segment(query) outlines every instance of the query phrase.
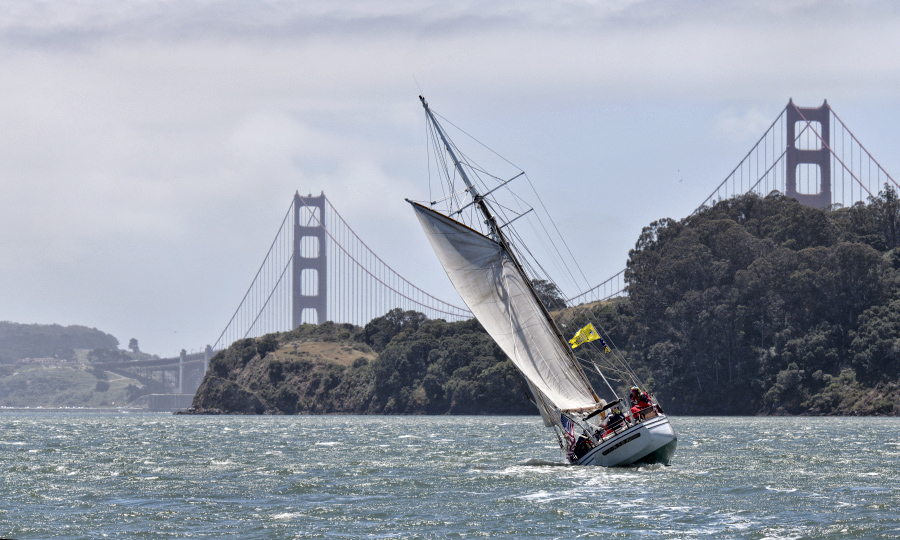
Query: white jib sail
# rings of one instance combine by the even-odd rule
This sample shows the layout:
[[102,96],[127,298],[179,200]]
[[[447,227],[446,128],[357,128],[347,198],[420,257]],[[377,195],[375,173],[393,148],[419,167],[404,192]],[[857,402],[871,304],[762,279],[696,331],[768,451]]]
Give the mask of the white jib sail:
[[533,386],[561,410],[596,407],[592,391],[573,366],[565,346],[556,335],[534,298],[528,286],[500,245],[489,238],[441,214],[417,204],[413,204],[418,218],[432,246],[455,288],[477,319]]

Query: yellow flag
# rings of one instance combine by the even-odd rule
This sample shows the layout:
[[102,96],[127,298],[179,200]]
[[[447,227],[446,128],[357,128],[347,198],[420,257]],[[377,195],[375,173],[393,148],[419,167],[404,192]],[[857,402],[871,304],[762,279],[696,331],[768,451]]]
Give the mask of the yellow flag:
[[585,343],[600,339],[600,335],[596,331],[591,322],[587,325],[579,330],[569,342],[573,349]]

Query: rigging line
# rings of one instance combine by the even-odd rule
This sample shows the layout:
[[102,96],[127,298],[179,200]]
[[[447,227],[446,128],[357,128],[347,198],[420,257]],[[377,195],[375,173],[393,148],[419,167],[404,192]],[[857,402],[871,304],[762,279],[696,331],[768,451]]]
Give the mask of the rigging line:
[[600,328],[601,332],[606,335],[609,344],[613,349],[616,360],[620,362],[635,381],[642,387],[643,383],[641,379],[636,373],[627,360],[625,353],[619,349],[619,348],[601,323],[597,319],[596,323]]
[[[578,281],[573,274],[570,267],[578,263],[573,259],[565,259],[556,247],[558,241],[551,237],[539,214],[536,211],[537,224],[532,220],[528,220],[528,224],[532,232],[539,241],[541,247],[549,256],[542,260],[552,262],[554,269],[554,275],[559,276],[566,280],[566,288],[579,288]],[[556,282],[558,280],[550,278],[550,272],[542,267],[542,269],[547,275],[548,280]],[[565,298],[563,288],[556,283],[559,290],[559,294]],[[538,257],[532,254],[536,261]]]
[[[443,147],[441,147],[442,157],[442,165],[445,171],[446,177],[448,180],[448,188],[453,191],[456,191],[456,185],[458,182],[458,175],[459,173],[456,168],[448,163],[446,154],[443,154]],[[464,204],[465,199],[458,195],[452,198],[452,204],[448,207],[452,211],[454,207],[458,209]],[[435,138],[435,144],[440,145],[439,141]]]
[[[627,361],[624,353],[617,346],[609,333],[600,321],[596,314],[586,306],[574,309],[580,309],[590,323],[595,324],[606,338],[608,344],[613,350],[613,356],[616,361],[620,363],[622,367],[626,369],[630,377],[640,385],[643,386],[642,380],[636,373]],[[592,341],[587,344],[593,348],[599,349]]]
[[[645,385],[638,379],[636,379],[632,373],[623,367],[617,367],[607,361],[605,365],[602,368],[608,376],[609,379],[627,385],[636,385],[642,387]],[[592,362],[595,368],[599,370],[600,368],[593,360]],[[613,388],[612,390],[614,395],[618,398],[618,394]]]
[[604,382],[610,390],[612,394],[615,399],[619,399],[617,394],[609,382],[604,374],[600,369],[598,365],[594,362],[592,362],[593,366],[597,372],[602,378]]
[[[525,176],[544,212],[548,217],[557,235],[560,239],[568,252],[571,259],[582,276],[582,278],[587,285],[589,282],[573,254],[571,249],[563,236],[559,231],[554,219],[545,206],[542,199],[538,194],[533,184],[527,174]],[[542,227],[546,233],[546,228],[538,215],[538,220]],[[561,259],[562,256],[554,244],[554,248]],[[577,281],[569,270],[570,274],[577,287]]]
[[[485,188],[487,188],[487,184],[478,173],[481,173],[499,182],[503,182],[507,179],[495,175],[488,171],[472,158],[465,153],[452,141],[450,141],[456,151],[461,159],[461,163],[465,163],[468,168],[475,173]],[[524,174],[523,170],[516,168],[519,172],[516,176]]]
[[[449,142],[457,153],[460,164],[465,164],[473,174],[483,189],[488,190],[488,185],[478,173],[480,172],[500,182],[504,182],[503,178],[493,175],[482,167],[473,159],[461,150],[457,144],[451,139]],[[443,119],[452,125],[482,146],[501,159],[512,166],[521,173],[525,173],[522,169],[514,164],[473,137],[447,119],[438,114]]]
[[776,124],[786,112],[788,106],[785,107],[772,123],[757,143],[751,149],[741,161],[719,185],[704,201],[691,215],[696,214],[699,210],[702,207],[713,197],[732,176],[749,156],[753,153],[759,145],[765,138]]
[[869,152],[856,137],[853,133],[843,122],[829,105],[828,108],[844,129],[850,134],[852,139],[864,150],[871,160],[875,162],[879,169],[898,187],[900,186],[891,176],[880,164]]
[[[462,151],[454,141],[448,137],[448,141],[455,151],[457,157],[457,161],[462,165],[465,165],[472,172],[474,177],[480,183],[480,187],[487,189],[487,185],[478,173],[479,171],[484,172],[482,168],[475,161]],[[489,176],[493,176],[485,172],[484,174],[488,174]],[[438,129],[438,125],[435,129]]]
[[[509,230],[509,235],[516,239],[517,243],[514,246],[519,255],[529,267],[531,271],[534,275],[542,275],[552,282],[550,275],[537,259],[525,241],[521,233],[513,227]],[[534,228],[533,222],[529,220],[528,222],[532,227],[536,239],[545,251],[550,252],[546,244],[546,240],[551,240],[550,236],[544,226],[544,237]],[[557,252],[558,258],[550,258],[559,265],[562,261],[562,256]],[[540,272],[535,271],[534,264],[540,269]],[[536,218],[541,221],[538,213],[535,213]],[[523,257],[526,253],[529,257]],[[509,212],[514,212],[511,208]]]
[[[437,134],[434,127],[428,120],[426,115],[426,121],[429,125],[429,134],[436,158],[436,164],[441,172],[442,180],[446,180],[446,186],[452,194],[455,190],[455,182],[448,172],[450,169],[446,157],[445,152],[439,143]],[[459,205],[458,199],[454,196],[453,201]],[[442,190],[445,196],[447,192],[443,190],[444,185],[442,181]],[[450,206],[452,209],[452,202]],[[455,178],[455,169],[454,176]]]
[[[550,278],[550,274],[537,259],[523,239],[521,235],[515,228],[511,228],[512,235],[518,240],[519,245],[514,245],[515,249],[519,252],[521,259],[525,260],[534,275],[542,274],[546,279],[552,283],[559,289],[555,282]],[[535,235],[545,250],[547,249],[543,238],[538,234]],[[549,234],[544,227],[544,232],[548,241],[550,239]],[[561,262],[562,257],[557,250],[557,254],[559,257],[555,262]],[[529,255],[527,257],[522,256],[522,248]],[[540,269],[540,272],[536,272],[533,265]],[[571,271],[569,271],[570,277],[574,280],[574,276],[571,275]],[[562,264],[564,268],[568,269],[568,265]],[[540,223],[540,216],[536,213],[538,220]],[[577,261],[572,262],[577,266]]]
[[[464,189],[457,192],[452,193],[444,198],[439,199],[430,201],[429,205],[433,206],[439,203],[441,203],[450,198],[456,196],[458,196],[468,191],[468,189]],[[458,213],[462,211],[462,208],[458,211],[452,213]]]
[[533,210],[533,207],[529,205],[525,205],[529,210],[523,210],[523,205],[519,203],[519,208],[517,209],[512,207],[505,204],[500,203],[496,198],[492,198],[492,202],[499,208],[505,211],[517,215],[522,215],[523,213],[527,213],[527,211]]
[[231,318],[215,343],[218,344],[222,337],[226,332],[234,320],[247,298],[262,270],[275,243],[284,230],[284,225],[291,213],[294,207],[294,202],[292,199],[288,210],[272,243],[266,256],[251,284]]
[[[613,388],[607,379],[606,375],[601,370],[597,363],[592,360],[587,359],[578,358],[579,362],[585,366],[589,367],[593,367],[598,374],[599,374],[611,392],[615,399],[619,399],[617,392]],[[614,373],[620,376],[622,375],[618,370],[614,369],[609,369]]]
[[284,276],[287,270],[290,266],[290,262],[293,257],[293,254],[288,260],[288,261],[281,273],[277,282],[269,294],[259,312],[247,331],[243,337],[245,338],[249,335],[256,323],[260,316],[264,311],[270,300],[277,289],[278,284],[280,283]]
[[[474,171],[479,172],[483,174],[500,182],[508,181],[505,178],[497,176],[482,168],[481,166],[474,162],[469,164],[469,159],[470,158],[466,157],[466,162],[469,167]],[[520,171],[516,176],[516,177],[524,174],[524,171]],[[482,181],[485,185],[486,187],[486,182]]]
[[[523,240],[521,236],[515,228],[511,228],[509,234],[519,242],[517,243],[508,243],[511,249],[514,249],[517,253],[518,258],[522,261],[523,266],[527,266],[531,275],[546,277],[552,283],[554,282],[549,279],[549,274],[542,266]],[[538,270],[540,271],[535,270],[535,264]],[[529,257],[524,257],[526,253]]]
[[432,112],[446,121],[451,125],[489,151],[493,153],[498,157],[512,166],[521,171],[522,169],[515,164],[511,162],[503,156],[499,154],[489,147],[471,135],[448,119],[444,117],[432,109]]
[[511,224],[515,221],[524,216],[532,211],[533,210],[530,210],[524,214],[522,214],[518,216],[512,220],[507,222],[503,225],[498,228],[502,229]]
[[425,142],[427,161],[428,184],[429,190],[429,199],[433,199],[432,188],[431,165],[431,148],[432,146],[429,134],[429,127],[427,117],[425,119],[425,128],[426,126],[425,135]]
[[[458,307],[443,301],[423,291],[414,285],[410,284],[418,290],[444,306],[459,310],[461,313],[454,313],[449,311],[445,311],[416,301],[411,298],[407,297],[377,277],[356,258],[347,251],[343,246],[339,244],[331,234],[330,230],[323,226],[324,231],[352,261],[356,263],[357,267],[383,285],[394,292],[418,305],[422,306],[437,312],[457,317],[465,317],[466,313],[472,314],[468,310]],[[343,219],[333,206],[328,202],[329,207],[334,214],[339,217],[341,223],[346,227],[360,245],[364,247],[367,252],[373,256],[395,275],[409,283],[407,280],[395,272],[374,253],[355,233]],[[304,202],[304,206],[309,207]]]
[[[607,358],[608,354],[603,350],[594,342],[590,342],[586,344],[595,355],[597,357],[603,359],[611,370],[625,376],[635,381],[640,382],[640,380],[633,371],[622,360],[620,351],[616,348],[610,354],[612,359],[619,364],[618,366],[612,361]],[[608,334],[602,327],[596,318],[589,315],[587,318],[592,324],[596,322],[606,336],[607,340],[612,341]]]
[[[448,172],[446,157],[443,150],[438,145],[437,138],[434,131],[434,127],[428,119],[426,114],[425,118],[427,129],[427,135],[429,142],[429,148],[433,151],[435,162],[435,167],[437,168],[440,179],[440,184],[442,195],[446,198],[452,196],[447,196],[448,189],[451,194],[455,191],[453,188],[454,184]],[[449,205],[452,210],[453,205],[452,201]],[[430,161],[429,163],[429,173],[430,171]]]
[[[451,192],[456,192],[454,195],[462,194],[468,191],[468,186],[465,190],[455,191],[455,183],[451,178],[451,170],[453,179],[459,174],[455,166],[451,167],[447,162],[446,151],[442,146],[440,152],[443,172],[448,181],[448,185]],[[461,212],[465,209],[464,201],[457,196],[451,195],[452,199],[451,203],[447,205],[447,214],[450,215]],[[485,232],[481,222],[472,217],[472,212],[460,220],[468,224],[474,229]],[[471,165],[467,162],[467,158],[453,142],[454,141],[448,141],[462,157],[460,162],[460,166],[464,165],[471,170]],[[432,140],[435,146],[439,146],[437,135],[435,133],[437,128],[432,125]],[[478,182],[478,187],[482,187],[484,183],[474,170],[473,179]],[[458,155],[457,159],[461,159]]]
[[461,151],[460,152],[465,160],[465,162],[469,169],[474,172],[486,189],[490,188],[489,187],[488,183],[481,175],[485,176],[496,181],[499,185],[489,190],[493,191],[512,180],[525,174],[524,171],[518,170],[517,174],[508,179],[503,177],[498,176],[488,171],[467,155]]
[[[614,366],[614,365],[608,362],[601,368],[605,370],[604,375],[608,374],[607,378],[618,382],[630,385],[641,384],[636,382],[628,371],[623,368]],[[600,369],[600,366],[592,361],[592,363],[596,369]],[[619,397],[615,389],[612,389],[614,396]]]
[[[834,158],[838,160],[838,161],[842,166],[846,167],[846,165],[838,158],[836,153],[832,150],[828,144],[815,130],[811,128],[811,124],[800,111],[796,106],[794,106],[801,118],[805,121],[807,125],[816,135],[821,142],[824,147],[827,148]],[[857,181],[862,188],[868,193],[871,198],[872,194],[853,173],[852,171],[848,171],[853,179]],[[862,144],[858,145],[862,148]]]
[[[493,192],[505,186],[520,176],[521,176],[525,173],[522,172],[509,179],[504,181],[499,185],[481,195],[482,198],[490,196]],[[511,212],[517,213],[512,208],[507,208],[499,203],[494,197],[492,200],[496,206],[500,208],[504,208]],[[461,212],[465,208],[472,205],[477,204],[473,197],[473,201],[468,204],[457,211],[457,213]],[[520,218],[524,213],[518,213]],[[533,209],[529,209],[526,213],[530,212]],[[509,222],[505,223],[508,224]]]

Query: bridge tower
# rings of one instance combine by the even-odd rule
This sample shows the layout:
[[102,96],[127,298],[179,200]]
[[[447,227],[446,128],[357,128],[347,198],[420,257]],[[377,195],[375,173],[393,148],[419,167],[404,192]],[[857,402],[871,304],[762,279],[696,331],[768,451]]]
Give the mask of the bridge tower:
[[[327,320],[327,295],[325,208],[325,200],[324,192],[318,197],[311,196],[303,197],[297,192],[294,199],[293,212],[294,233],[292,271],[292,329],[304,323],[322,324]],[[304,312],[311,309],[316,311],[316,321],[304,320]],[[307,286],[304,291],[304,282]]]
[[[787,108],[786,127],[787,144],[786,155],[786,196],[793,198],[802,204],[821,209],[827,209],[832,204],[831,178],[831,151],[822,141],[828,142],[830,138],[830,121],[831,111],[826,99],[819,108],[799,108],[790,100]],[[818,193],[800,193],[797,188],[797,171],[800,164],[818,165],[819,179]],[[818,132],[821,140],[814,135],[808,139],[815,141],[816,148],[797,148],[796,141],[798,124],[802,132],[807,120],[815,127],[815,123],[819,124]]]

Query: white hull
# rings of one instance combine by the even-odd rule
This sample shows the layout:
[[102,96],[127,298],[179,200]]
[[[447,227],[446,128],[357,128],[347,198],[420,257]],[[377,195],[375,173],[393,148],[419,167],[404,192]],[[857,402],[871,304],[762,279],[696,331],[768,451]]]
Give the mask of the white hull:
[[603,441],[572,463],[577,465],[622,466],[640,463],[657,463],[668,464],[677,444],[677,436],[665,415],[660,415],[655,418],[636,424],[610,438]]

